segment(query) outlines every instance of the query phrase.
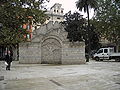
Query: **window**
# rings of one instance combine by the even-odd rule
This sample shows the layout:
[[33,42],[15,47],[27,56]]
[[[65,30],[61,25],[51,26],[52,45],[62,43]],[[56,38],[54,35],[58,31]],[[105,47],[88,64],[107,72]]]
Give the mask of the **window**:
[[27,29],[29,30],[30,29],[30,25],[27,25]]
[[23,25],[20,25],[20,28],[23,28]]
[[114,53],[114,49],[112,49],[114,48],[110,49],[110,53]]
[[98,53],[103,53],[103,49],[101,49],[96,53],[100,54]]
[[57,17],[57,19],[60,19],[60,17]]
[[108,49],[104,49],[104,53],[108,53]]
[[53,11],[56,12],[56,10]]
[[46,19],[49,20],[51,18],[49,17]]
[[27,39],[30,39],[30,35],[28,33],[27,35]]
[[59,12],[58,9],[57,12]]
[[63,10],[60,12],[63,13]]

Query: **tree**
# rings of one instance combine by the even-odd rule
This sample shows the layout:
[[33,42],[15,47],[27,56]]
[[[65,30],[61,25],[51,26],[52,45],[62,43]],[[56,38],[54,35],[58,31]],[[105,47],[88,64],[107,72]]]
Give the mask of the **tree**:
[[[81,11],[84,9],[84,12],[87,12],[88,24],[88,29],[87,27],[88,31],[88,53],[90,56],[90,50],[91,52],[90,47],[90,42],[89,37],[90,39],[90,33],[89,28],[90,28],[89,15],[89,8],[91,8],[96,9],[97,5],[97,1],[95,0],[78,0],[76,3],[77,8]],[[89,61],[90,60],[86,61],[89,62]]]
[[119,2],[120,0],[116,0],[114,1]]
[[37,24],[38,22],[40,23],[44,23],[46,16],[44,13],[46,11],[41,9],[43,9],[42,7],[43,5],[41,4],[45,2],[45,0],[0,0],[0,26],[1,24],[0,33],[0,45],[13,46],[14,46],[19,43],[27,40],[23,37],[28,33],[30,33],[26,30],[28,29],[24,29],[23,30],[22,25],[27,23],[32,24]]
[[116,50],[118,51],[118,47],[120,43],[120,10],[119,3],[117,3],[113,0],[99,0],[98,5],[99,8],[98,9],[96,13],[96,15],[94,19],[94,24],[97,29],[100,33],[101,34],[100,36],[105,38],[110,41],[110,42],[115,44],[117,48]]
[[[86,44],[88,43],[87,32],[86,20],[85,17],[84,19],[82,15],[77,12],[75,12],[72,14],[69,10],[69,12],[65,14],[65,20],[66,21],[62,22],[65,26],[65,30],[68,32],[68,36],[66,37],[70,40],[69,41],[73,42],[80,41],[85,41],[85,45]],[[99,36],[95,30],[96,30],[94,26],[94,25],[91,24],[90,27],[90,29],[89,29],[91,33],[91,35],[89,39],[91,43],[90,42],[91,46],[90,44],[91,47],[90,48],[91,50],[95,50],[99,48],[100,44],[99,43]],[[87,48],[88,48],[86,45],[86,51],[87,53]]]
[[90,29],[91,35],[90,33],[90,38],[89,38],[91,43],[90,44],[91,47],[89,48],[94,51],[95,49],[95,51],[101,47],[101,44],[99,42],[99,38],[100,38],[99,34],[96,30],[95,26],[92,24],[90,25]]
[[73,15],[70,10],[69,12],[65,14],[65,20],[66,21],[62,22],[65,26],[65,29],[68,33],[67,39],[68,38],[70,42],[82,41],[85,39],[83,38],[85,33],[84,28],[83,24],[84,25],[85,24],[85,20],[82,16],[82,14],[81,16],[78,12],[74,12]]

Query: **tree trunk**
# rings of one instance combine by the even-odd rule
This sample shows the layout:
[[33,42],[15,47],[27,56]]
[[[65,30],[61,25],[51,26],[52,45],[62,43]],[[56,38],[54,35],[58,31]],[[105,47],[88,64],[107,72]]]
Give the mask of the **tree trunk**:
[[119,50],[119,44],[116,44],[116,51],[118,54]]
[[[89,14],[89,9],[87,4],[87,11],[88,23],[87,34],[88,32],[88,50],[89,58],[90,58],[91,47],[90,42],[90,27]],[[85,62],[89,62],[89,59],[88,60]]]

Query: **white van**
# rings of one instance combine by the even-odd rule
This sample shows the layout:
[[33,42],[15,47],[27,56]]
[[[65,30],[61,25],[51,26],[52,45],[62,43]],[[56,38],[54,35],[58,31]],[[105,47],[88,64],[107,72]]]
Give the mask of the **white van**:
[[96,61],[107,59],[107,60],[114,59],[117,61],[120,61],[120,53],[116,53],[114,52],[114,48],[101,48],[97,51],[98,52],[94,54],[93,57]]

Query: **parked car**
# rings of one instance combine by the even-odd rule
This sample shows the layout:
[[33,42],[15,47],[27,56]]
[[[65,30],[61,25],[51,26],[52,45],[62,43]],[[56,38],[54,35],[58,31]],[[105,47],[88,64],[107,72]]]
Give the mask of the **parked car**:
[[97,51],[98,52],[94,54],[93,57],[96,61],[104,60],[108,60],[115,59],[115,61],[120,61],[120,53],[116,53],[114,52],[114,48],[101,48]]

